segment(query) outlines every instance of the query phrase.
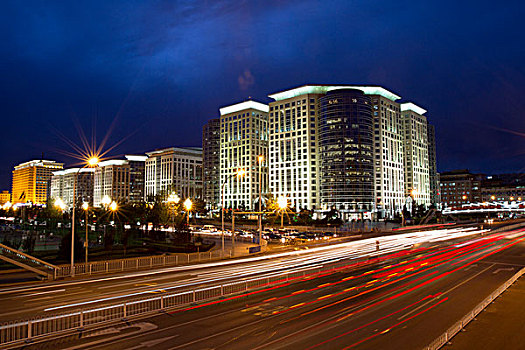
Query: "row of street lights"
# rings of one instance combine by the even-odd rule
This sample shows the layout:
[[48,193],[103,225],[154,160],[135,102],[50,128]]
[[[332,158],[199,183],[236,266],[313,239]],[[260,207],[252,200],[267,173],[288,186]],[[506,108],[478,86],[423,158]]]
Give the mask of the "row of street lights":
[[[83,202],[82,208],[85,212],[85,240],[84,244],[85,250],[85,262],[87,266],[88,260],[88,213],[90,208],[88,202]],[[114,214],[118,209],[118,204],[114,201],[112,201],[110,197],[106,195],[103,198],[101,202],[105,208],[111,210]],[[61,198],[57,198],[54,203],[55,207],[63,212],[65,211],[67,207],[65,203]],[[73,260],[73,254],[74,244],[73,242],[71,254]],[[72,240],[74,240],[74,231],[72,231]],[[72,266],[72,275],[74,275],[73,268]],[[73,220],[72,222],[72,228],[74,228]],[[74,212],[74,206],[73,208],[73,214]],[[72,214],[72,218],[74,217]]]
[[[246,170],[240,168],[235,172],[227,177],[223,182],[221,186],[222,205],[221,212],[221,231],[222,255],[224,256],[225,251],[224,244],[224,233],[225,229],[224,225],[225,195],[225,185],[229,182],[231,178],[236,177],[239,179],[246,175]],[[262,165],[264,161],[264,156],[260,154],[257,158],[258,161],[259,179],[258,224],[259,238],[259,244],[262,250]],[[286,196],[279,196],[277,202],[279,208],[281,213],[281,228],[285,227],[284,226],[284,212],[288,206],[288,202]],[[232,243],[233,241],[233,237],[236,233],[232,231]]]

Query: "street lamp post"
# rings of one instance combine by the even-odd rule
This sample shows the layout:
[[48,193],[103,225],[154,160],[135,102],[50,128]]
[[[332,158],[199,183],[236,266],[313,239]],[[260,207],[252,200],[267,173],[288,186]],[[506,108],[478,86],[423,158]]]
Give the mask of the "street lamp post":
[[280,209],[281,213],[281,229],[285,228],[284,227],[283,219],[284,217],[284,212],[287,207],[287,200],[285,196],[280,196],[277,201],[279,209]]
[[[81,169],[80,167],[75,176],[73,183],[73,188],[72,211],[71,234],[71,263],[70,272],[72,277],[74,277],[74,236],[75,222],[76,190],[76,186],[79,174]],[[99,162],[99,157],[94,156],[86,160],[86,167],[96,167]]]
[[82,208],[85,212],[85,240],[84,244],[85,248],[85,261],[86,267],[87,269],[88,259],[88,216],[89,204],[86,202],[84,202],[82,206]]
[[185,208],[187,212],[187,223],[189,227],[189,214],[192,208],[193,203],[192,202],[190,198],[187,198],[184,203],[183,202]]
[[258,226],[259,231],[259,244],[261,252],[262,250],[262,163],[264,160],[264,156],[259,154],[258,158],[259,170],[259,204],[258,208],[259,214],[258,213],[259,223],[258,221],[259,227]]
[[175,231],[175,227],[174,223],[175,219],[175,205],[179,203],[180,202],[180,198],[177,194],[173,193],[169,195],[167,201],[173,209],[172,218],[173,232]]
[[[190,198],[187,198],[184,202],[183,204],[185,209],[186,209],[187,213],[187,220],[188,232],[190,228],[189,227],[190,222],[189,219],[190,212],[192,208],[193,204]],[[191,233],[190,233],[188,238],[190,239],[188,241],[192,240],[191,239]]]
[[224,181],[221,186],[222,201],[221,214],[221,233],[222,253],[222,257],[224,257],[224,213],[225,201],[224,197],[225,193],[225,187],[229,180],[234,177],[236,176],[239,178],[245,175],[246,171],[243,169],[238,169],[236,172],[227,177]]

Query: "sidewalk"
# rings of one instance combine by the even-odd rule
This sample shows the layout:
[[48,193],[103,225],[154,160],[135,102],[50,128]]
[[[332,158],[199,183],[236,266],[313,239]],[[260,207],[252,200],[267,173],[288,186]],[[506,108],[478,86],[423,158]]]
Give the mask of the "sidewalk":
[[452,350],[470,349],[483,350],[507,350],[525,349],[525,324],[524,320],[525,310],[525,278],[521,278],[506,291],[473,320],[467,326],[464,330],[451,339],[450,344],[443,347],[443,349]]

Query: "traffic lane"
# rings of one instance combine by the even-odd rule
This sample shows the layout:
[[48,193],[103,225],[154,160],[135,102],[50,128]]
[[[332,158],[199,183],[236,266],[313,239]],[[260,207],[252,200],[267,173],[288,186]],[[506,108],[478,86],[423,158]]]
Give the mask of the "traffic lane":
[[[291,344],[290,348],[307,348],[312,346],[312,340],[317,348],[343,348],[347,347],[393,349],[420,349],[429,344],[473,308],[512,275],[507,271],[494,275],[499,266],[478,266],[463,273],[459,273],[453,278],[449,278],[414,293],[394,303],[385,303],[382,312],[375,312],[368,317],[364,314],[360,316],[366,318],[359,323],[359,316],[331,330],[329,334],[322,332],[302,341]],[[357,327],[364,324],[368,326],[361,329]],[[466,284],[460,284],[467,280]],[[406,309],[407,305],[413,305]]]
[[[217,325],[217,321],[213,315],[213,311],[211,319],[206,316],[191,321],[194,328],[188,328],[183,325],[177,325],[173,326],[172,322],[165,325],[159,324],[160,330],[155,332],[151,339],[146,335],[138,338],[135,343],[126,343],[131,341],[131,339],[125,339],[126,345],[121,344],[118,346],[127,348],[140,345],[142,343],[148,344],[156,339],[173,336],[174,328],[183,328],[181,332],[184,335],[177,334],[177,339],[167,342],[171,348],[174,342],[181,344],[185,347],[197,346],[201,342],[192,343],[195,339],[187,335],[192,334],[194,335],[196,331],[203,336],[212,336],[208,340],[213,343],[213,347],[227,346],[229,347],[234,346],[230,343],[232,328],[234,331],[236,327],[241,327],[242,332],[255,333],[248,339],[255,339],[263,342],[270,337],[277,337],[284,329],[284,335],[303,330],[306,327],[311,326],[311,319],[304,318],[300,321],[295,321],[284,326],[281,323],[278,330],[272,330],[272,326],[276,323],[273,321],[269,324],[256,320],[245,319],[247,315],[253,313],[254,318],[261,317],[272,317],[274,311],[279,309],[283,306],[279,304],[272,305],[270,302],[270,307],[261,309],[250,309],[247,313],[246,309],[254,306],[246,305],[236,306],[243,308],[239,311],[241,315],[236,315],[235,312],[231,313],[227,313],[229,317],[222,314],[217,315],[220,320],[220,326]],[[288,308],[303,302],[302,298],[305,294],[296,294],[296,296],[289,299]],[[333,317],[333,314],[324,314],[329,311],[326,309],[322,313],[318,314],[314,320],[314,326],[328,317]],[[213,310],[220,310],[225,304],[220,304],[212,308],[200,308],[197,316],[201,316],[203,312],[206,313]],[[458,274],[456,278],[459,280],[449,281],[449,285],[454,286],[465,277]],[[468,275],[475,275],[480,272],[474,269],[470,269],[466,271]],[[188,312],[185,314],[175,313],[178,320],[182,317],[186,317],[193,312]],[[208,334],[202,334],[205,329],[213,329],[216,333]],[[279,314],[280,318],[286,315],[285,319],[290,316],[293,316],[293,313],[287,314]],[[243,345],[238,348],[243,348],[245,345],[256,346],[257,342]],[[292,288],[288,292],[293,293],[301,290]],[[351,323],[355,324],[357,318],[352,318]],[[241,344],[247,339],[241,339],[237,342]],[[319,335],[316,335],[316,340],[321,339]],[[370,319],[366,319],[361,322],[366,323]],[[162,331],[163,327],[172,327]],[[279,345],[283,345],[283,341],[279,341]],[[371,315],[372,318],[376,316],[373,312]],[[262,336],[264,340],[257,339]],[[386,313],[393,310],[385,310]],[[417,299],[419,295],[413,296]],[[272,314],[271,316],[268,316],[268,312]],[[320,281],[314,280],[317,284]],[[295,347],[298,344],[292,343]],[[231,306],[231,301],[227,303]],[[309,320],[304,325],[305,320]],[[255,302],[261,302],[259,299]],[[329,334],[333,334],[333,330]],[[206,346],[210,345],[208,342]],[[290,326],[293,328],[288,329]]]

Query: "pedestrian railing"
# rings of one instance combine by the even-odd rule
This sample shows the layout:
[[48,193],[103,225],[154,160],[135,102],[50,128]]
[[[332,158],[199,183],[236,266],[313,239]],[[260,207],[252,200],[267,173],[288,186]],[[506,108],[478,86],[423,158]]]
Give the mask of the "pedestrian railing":
[[[62,314],[40,316],[29,320],[8,322],[0,325],[0,345],[7,346],[51,336],[56,336],[67,332],[78,331],[128,319],[132,317],[139,317],[172,309],[179,308],[199,302],[215,299],[226,296],[240,293],[270,285],[276,285],[322,273],[334,272],[348,267],[348,263],[340,262],[335,264],[319,267],[290,271],[207,287],[201,287],[190,290],[182,290],[157,294],[153,296],[142,297],[117,301],[112,304],[93,305],[89,308],[76,309]],[[367,261],[363,258],[362,264]]]
[[480,313],[494,300],[499,296],[524,274],[525,274],[525,268],[523,268],[519,271],[485,299],[475,307],[467,314],[460,320],[453,325],[426,347],[425,346],[424,350],[436,350],[441,348],[446,344],[472,320]]
[[[90,262],[86,263],[78,263],[74,265],[74,275],[89,275],[101,273],[110,273],[160,267],[209,261],[225,258],[233,257],[231,249],[223,255],[221,250],[213,250],[208,252],[200,252],[185,254],[177,254],[161,255],[141,257]],[[60,278],[72,275],[71,269],[71,265],[65,264],[56,266],[54,278]],[[244,255],[248,255],[248,249]],[[235,256],[240,256],[240,253]]]

